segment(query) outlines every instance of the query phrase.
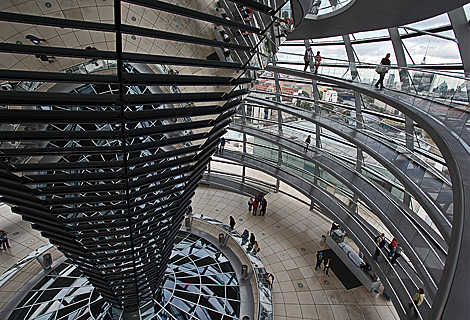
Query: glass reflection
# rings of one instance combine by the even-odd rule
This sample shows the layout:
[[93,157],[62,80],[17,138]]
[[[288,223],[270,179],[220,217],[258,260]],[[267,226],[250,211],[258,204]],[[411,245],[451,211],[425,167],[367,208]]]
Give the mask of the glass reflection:
[[[138,320],[176,319],[238,319],[240,314],[240,298],[239,283],[233,268],[227,258],[214,246],[206,240],[184,231],[179,231],[161,289],[155,300],[156,304],[147,305],[141,308]],[[117,309],[113,309],[100,295],[89,282],[74,265],[64,262],[55,269],[55,274],[46,276],[31,289],[9,316],[8,320],[22,320],[29,319],[42,320],[65,319],[100,319],[107,320],[115,319]]]

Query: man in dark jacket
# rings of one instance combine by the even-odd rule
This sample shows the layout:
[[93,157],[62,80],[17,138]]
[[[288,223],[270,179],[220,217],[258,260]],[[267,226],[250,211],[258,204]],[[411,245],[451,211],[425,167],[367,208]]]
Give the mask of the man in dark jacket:
[[236,223],[233,217],[231,215],[230,218],[230,223],[229,221],[230,225],[230,228],[233,229],[234,229],[234,227]]
[[318,252],[316,256],[317,260],[315,270],[318,270],[316,269],[321,268],[321,264],[322,264],[324,258],[323,256],[323,252],[319,251]]

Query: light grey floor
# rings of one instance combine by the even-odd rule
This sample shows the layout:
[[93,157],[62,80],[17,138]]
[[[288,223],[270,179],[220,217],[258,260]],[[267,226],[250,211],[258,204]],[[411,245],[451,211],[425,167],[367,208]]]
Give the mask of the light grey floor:
[[[363,319],[396,320],[398,317],[391,303],[382,296],[375,300],[368,291],[362,287],[347,291],[331,270],[328,279],[320,270],[314,271],[316,250],[328,249],[326,245],[321,243],[321,237],[331,226],[330,221],[319,214],[309,210],[308,206],[283,194],[267,194],[268,206],[266,217],[252,216],[247,209],[247,196],[212,188],[198,187],[193,202],[193,210],[227,223],[230,215],[234,216],[237,223],[235,229],[241,234],[245,228],[255,233],[261,250],[259,254],[268,272],[273,273],[276,279],[273,287],[274,319],[279,320],[295,319],[350,320]],[[46,242],[37,231],[32,230],[28,222],[22,221],[20,216],[11,212],[8,206],[0,205],[0,227],[9,233],[11,248],[6,252],[0,253],[0,271],[3,272],[17,261]],[[7,289],[10,291],[17,290],[21,287],[19,282],[16,289],[14,284]],[[0,301],[5,289],[1,289]],[[326,279],[330,284],[325,284]],[[61,255],[57,251],[55,255]],[[303,286],[299,287],[300,282]]]

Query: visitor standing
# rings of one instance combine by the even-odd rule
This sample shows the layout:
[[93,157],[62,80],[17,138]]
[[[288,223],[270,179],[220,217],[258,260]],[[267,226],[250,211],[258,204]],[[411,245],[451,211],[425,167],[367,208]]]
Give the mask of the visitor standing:
[[258,253],[260,250],[259,246],[257,242],[258,241],[255,241],[253,247],[253,252]]
[[323,257],[323,252],[319,251],[318,251],[316,256],[317,260],[315,270],[318,270],[316,269],[321,268],[321,264],[322,264],[324,258]]
[[[304,56],[304,62],[305,64],[304,69],[304,73],[311,64],[313,53],[311,48],[309,47],[310,48],[306,48]],[[310,68],[311,70],[311,67]]]
[[262,193],[259,193],[257,197],[257,200],[260,205],[262,201],[264,196],[263,195]]
[[246,243],[248,239],[249,235],[249,232],[246,228],[241,236],[242,238],[242,244]]
[[331,257],[328,257],[328,259],[324,261],[324,266],[323,273],[325,273],[329,278],[329,274],[328,274],[330,267]]
[[377,259],[380,254],[380,248],[383,248],[385,245],[385,237],[383,232],[382,234],[376,237],[375,240],[377,248],[376,248],[374,256],[374,259]]
[[321,59],[320,51],[318,51],[314,58],[315,60],[315,67],[314,74],[317,74],[318,72],[319,67],[321,63],[322,57]]
[[253,205],[254,201],[253,198],[250,197],[249,201],[248,202],[248,207],[250,213],[252,210]]
[[[424,302],[425,294],[424,290],[423,288],[419,288],[418,292],[413,296],[412,300],[416,308],[414,310],[414,317],[417,318],[418,318],[417,308]],[[409,303],[409,306],[410,308],[414,305],[411,303]]]
[[5,230],[0,230],[0,246],[3,246],[4,251],[5,250],[10,247],[8,239],[8,232],[4,231]]
[[395,252],[391,260],[391,264],[394,265],[399,257],[401,257],[401,254],[403,251],[402,247],[399,245],[398,244],[395,250]]
[[248,250],[251,250],[253,247],[255,243],[255,239],[256,241],[254,233],[251,233],[250,236]]
[[224,149],[226,141],[224,137],[222,137],[220,144],[219,153],[222,154],[223,154]]
[[231,230],[232,228],[233,230],[236,223],[235,220],[231,215],[230,217],[230,222],[229,222]]
[[261,206],[260,215],[264,216],[266,212],[267,205],[267,201],[265,197],[264,197],[262,201]]
[[251,213],[255,216],[257,215],[258,203],[257,199],[253,204],[253,213]]
[[392,258],[395,253],[396,248],[398,244],[397,240],[394,237],[389,245],[389,249],[390,251],[388,257],[389,259],[393,259]]
[[383,83],[385,76],[389,69],[391,62],[389,59],[391,55],[390,54],[388,52],[384,58],[383,57],[379,66],[377,66],[376,71],[379,75],[379,79],[375,85],[376,89],[377,88],[383,89]]
[[305,141],[305,145],[304,152],[307,152],[308,150],[309,145],[311,142],[311,135],[309,135]]
[[268,283],[271,287],[274,281],[274,276],[270,273],[266,272],[265,275],[267,283]]

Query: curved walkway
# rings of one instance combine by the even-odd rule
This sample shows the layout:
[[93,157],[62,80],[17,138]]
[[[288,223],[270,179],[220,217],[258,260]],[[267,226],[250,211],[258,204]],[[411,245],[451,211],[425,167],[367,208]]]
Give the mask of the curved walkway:
[[[332,270],[328,279],[320,270],[314,271],[316,251],[329,248],[321,241],[321,236],[330,228],[331,222],[322,215],[308,210],[307,206],[287,196],[280,194],[268,194],[268,213],[265,217],[253,216],[247,211],[247,196],[227,191],[199,186],[192,204],[195,211],[222,221],[227,221],[230,215],[234,216],[237,223],[235,229],[241,232],[246,228],[255,233],[261,249],[260,254],[267,270],[275,275],[274,291],[273,295],[275,320],[319,319],[324,320],[366,320],[370,319],[385,320],[399,320],[398,316],[392,304],[382,296],[375,300],[364,287],[346,290]],[[12,264],[33,250],[39,245],[36,240],[30,243],[21,239],[36,239],[42,243],[48,242],[38,232],[30,228],[30,222],[22,221],[20,216],[11,212],[9,206],[0,205],[0,216],[1,228],[11,231],[12,250],[21,249],[25,254],[18,252],[13,258],[10,254],[7,259],[2,259],[0,265],[2,269]],[[14,286],[8,288],[2,287],[1,297],[6,296],[10,290],[14,292],[19,288]],[[13,236],[13,230],[21,230],[20,234]],[[7,257],[6,253],[0,253],[0,257]],[[303,283],[303,288],[298,287],[298,283]],[[60,257],[54,255],[54,260]],[[326,279],[329,283],[325,284]]]
[[[366,152],[381,164],[399,180],[420,204],[430,217],[446,241],[450,241],[451,233],[451,224],[441,212],[439,208],[448,206],[448,202],[439,205],[439,199],[452,199],[452,190],[450,186],[441,179],[430,172],[419,162],[416,162],[405,149],[395,144],[388,141],[380,140],[377,136],[368,134],[353,126],[349,126],[335,118],[326,115],[291,107],[284,104],[258,98],[246,97],[247,102],[263,106],[291,114],[302,118],[326,129],[338,135],[359,147]],[[435,200],[435,190],[439,190],[443,196]],[[439,241],[440,236],[434,239],[439,242],[442,247],[448,247],[443,241]],[[424,224],[424,230],[428,231],[432,229]]]
[[381,295],[378,299],[373,299],[368,291],[363,287],[346,290],[334,273],[330,273],[330,277],[326,277],[320,270],[314,270],[316,260],[315,255],[318,250],[324,250],[329,248],[321,241],[321,237],[331,226],[331,221],[319,213],[310,211],[306,205],[285,195],[279,194],[271,194],[267,196],[268,204],[266,216],[253,216],[247,209],[247,196],[211,188],[199,187],[193,199],[193,210],[222,221],[228,221],[229,216],[233,216],[236,221],[235,231],[242,232],[245,228],[254,233],[261,249],[259,254],[265,265],[266,270],[274,274],[275,278],[273,289],[274,311],[274,320],[281,320],[317,319],[326,320],[366,320],[370,319],[387,320],[399,319],[393,305]]
[[[432,302],[444,267],[445,252],[439,252],[440,248],[434,246],[432,241],[428,240],[426,236],[417,229],[412,220],[413,213],[389,192],[379,187],[369,179],[353,169],[315,149],[306,153],[302,151],[304,146],[277,135],[258,129],[233,123],[230,128],[236,131],[260,138],[290,151],[320,166],[357,194],[380,219],[397,239],[409,257],[425,285],[428,296]],[[399,230],[407,230],[406,234]]]
[[[470,282],[468,267],[470,263],[470,220],[467,216],[470,212],[470,172],[468,168],[470,149],[469,129],[465,119],[457,119],[455,124],[449,125],[448,117],[453,108],[448,106],[415,97],[407,98],[405,93],[388,90],[375,90],[369,86],[332,77],[312,74],[286,68],[268,66],[266,70],[297,76],[314,80],[319,80],[338,85],[345,88],[351,89],[382,101],[392,106],[405,114],[418,123],[428,133],[439,148],[446,161],[452,181],[453,201],[446,211],[447,218],[452,222],[452,236],[449,245],[449,252],[443,275],[439,284],[439,288],[430,318],[451,318],[461,316],[461,312],[456,311],[465,306],[465,314],[470,308],[468,301],[468,289]],[[463,122],[463,126],[459,125]]]
[[301,23],[287,37],[288,40],[294,40],[313,39],[331,37],[339,35],[394,27],[424,20],[460,7],[468,3],[466,0],[458,0],[443,2],[435,0],[429,1],[425,0],[409,1],[404,0],[380,2],[379,6],[375,0],[355,0],[353,3],[329,14],[321,15],[316,19],[303,19]]
[[[388,259],[379,259],[375,262],[372,258],[376,248],[374,237],[379,233],[359,216],[351,213],[349,208],[334,196],[322,188],[315,185],[311,182],[287,169],[268,162],[261,158],[237,152],[225,151],[224,154],[219,156],[230,160],[238,162],[246,166],[276,177],[296,190],[311,200],[316,202],[325,214],[341,225],[341,226],[354,241],[372,265],[382,281],[393,302],[396,309],[401,318],[408,317],[407,312],[409,311],[407,306],[417,288],[423,285],[421,281],[414,273],[413,269],[405,264],[398,267],[391,267],[390,263]],[[430,307],[427,303],[420,308],[420,312],[425,318],[429,313]]]

